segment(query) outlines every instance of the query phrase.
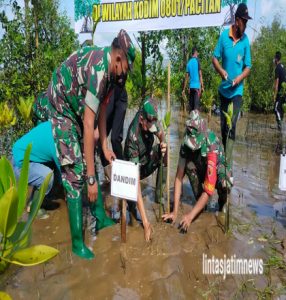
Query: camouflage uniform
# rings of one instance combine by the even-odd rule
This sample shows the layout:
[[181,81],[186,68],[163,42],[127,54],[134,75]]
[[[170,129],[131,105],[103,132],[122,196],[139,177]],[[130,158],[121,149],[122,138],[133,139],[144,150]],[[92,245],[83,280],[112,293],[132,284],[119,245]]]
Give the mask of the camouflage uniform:
[[200,117],[197,110],[191,112],[190,119],[185,122],[187,127],[183,142],[180,149],[179,165],[184,166],[185,172],[189,179],[195,197],[197,200],[205,189],[204,185],[208,164],[207,157],[208,153],[216,153],[217,157],[216,168],[217,178],[215,186],[219,196],[218,203],[219,201],[219,208],[221,209],[226,200],[227,191],[226,184],[231,185],[230,175],[231,176],[230,168],[226,164],[222,145],[214,132],[207,129],[205,121]]
[[[95,46],[91,47],[85,47],[75,52],[63,63],[54,72],[50,83],[46,92],[40,95],[36,100],[34,107],[34,118],[36,123],[47,120],[51,120],[54,139],[56,146],[56,153],[61,166],[63,183],[66,193],[69,213],[73,252],[82,257],[89,259],[95,257],[85,245],[84,246],[82,232],[82,194],[85,180],[86,168],[86,163],[83,154],[83,118],[86,105],[94,112],[97,120],[100,103],[109,99],[113,89],[117,75],[109,72],[109,66],[111,62],[111,47],[100,48]],[[131,69],[135,56],[135,49],[128,34],[123,30],[121,30],[112,46],[116,49],[121,49],[126,56],[129,69]],[[114,223],[105,215],[100,187],[98,184],[98,194],[97,201],[91,205],[91,211],[93,215],[100,223],[97,228],[103,228],[111,225]],[[98,175],[96,179],[98,182]]]
[[144,179],[150,175],[158,168],[160,164],[161,152],[159,144],[153,146],[154,140],[154,134],[160,132],[160,128],[158,122],[154,124],[156,129],[154,132],[144,131],[139,121],[140,117],[143,113],[141,109],[135,116],[128,130],[127,136],[125,142],[124,155],[126,160],[131,161],[136,163],[140,163],[140,179]]
[[86,47],[74,53],[53,73],[52,80],[49,85],[47,91],[39,96],[34,105],[34,109],[36,121],[42,121],[50,119],[52,124],[54,138],[56,145],[57,155],[62,166],[63,182],[65,188],[72,198],[78,197],[83,184],[83,176],[85,169],[85,165],[83,157],[83,147],[82,143],[83,137],[83,115],[85,105],[88,105],[97,115],[100,102],[102,102],[107,94],[111,86],[108,80],[108,65],[110,61],[111,47],[101,48],[95,47]]

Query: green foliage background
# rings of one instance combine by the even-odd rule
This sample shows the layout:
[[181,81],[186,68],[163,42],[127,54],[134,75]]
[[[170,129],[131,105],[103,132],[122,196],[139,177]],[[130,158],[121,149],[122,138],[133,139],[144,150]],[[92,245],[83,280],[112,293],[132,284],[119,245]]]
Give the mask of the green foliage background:
[[[11,3],[14,19],[9,20],[4,11],[1,12],[0,19],[1,24],[4,30],[4,34],[0,43],[0,97],[1,101],[7,101],[14,104],[18,100],[20,96],[25,97],[38,94],[41,91],[47,88],[53,70],[73,52],[79,45],[77,41],[77,37],[72,29],[68,16],[59,14],[59,2],[56,0],[42,0],[36,1],[38,5],[29,3],[29,7],[25,10],[18,5],[17,0]],[[38,34],[38,48],[36,47],[35,34],[36,29]],[[37,16],[37,25],[35,22],[35,16]]]
[[[3,9],[10,5],[14,18],[8,19],[4,9],[0,14],[0,22],[4,32],[0,42],[0,103],[7,103],[11,110],[15,111],[17,119],[16,125],[4,130],[8,134],[3,135],[3,128],[0,128],[0,155],[7,152],[7,148],[12,144],[15,139],[30,129],[31,123],[23,118],[17,107],[20,98],[28,104],[37,94],[46,89],[49,83],[53,70],[80,46],[67,16],[59,11],[59,0],[24,0],[25,6],[21,8],[16,1],[6,0],[0,0],[0,8]],[[129,100],[129,107],[138,107],[142,100],[142,84],[146,80],[146,94],[155,96],[157,98],[165,98],[167,91],[167,62],[166,55],[170,59],[171,67],[171,86],[172,100],[179,103],[182,107],[186,107],[186,99],[182,99],[182,89],[185,76],[186,65],[191,55],[191,50],[194,45],[198,48],[206,95],[202,97],[203,108],[208,112],[211,104],[219,104],[218,89],[221,79],[212,66],[212,55],[219,36],[223,28],[212,27],[210,28],[199,28],[157,31],[140,33],[138,43],[140,48],[144,36],[145,46],[146,79],[142,75],[142,64],[141,49],[137,49],[137,53],[133,71],[129,76],[126,84]],[[263,26],[251,46],[253,66],[249,78],[245,80],[243,102],[243,111],[252,110],[262,112],[273,112],[273,93],[274,71],[273,57],[277,50],[282,51],[282,62],[285,62],[286,52],[286,29],[278,15],[271,24]],[[78,18],[86,15],[85,3],[77,8]],[[241,1],[224,1],[224,5],[232,5]],[[164,51],[160,45],[164,44]]]
[[[2,11],[0,14],[0,22],[3,29],[4,33],[0,41],[0,102],[6,102],[10,108],[15,108],[20,98],[29,100],[31,97],[35,97],[40,92],[46,89],[51,78],[53,70],[70,55],[73,51],[79,47],[77,36],[72,28],[68,17],[64,14],[59,13],[59,0],[25,0],[25,7],[21,8],[16,1],[0,2],[0,8]],[[16,125],[12,128],[8,129],[5,136],[1,135],[1,127],[0,130],[0,155],[7,152],[9,147],[17,137],[23,134],[29,129],[31,125],[24,121],[19,112],[15,109],[17,116],[17,120]],[[13,19],[8,18],[5,12],[8,6],[12,9]]]
[[270,26],[263,26],[259,34],[252,45],[252,67],[249,82],[249,91],[251,99],[251,108],[256,111],[268,112],[273,110],[273,95],[272,95],[274,80],[274,72],[275,66],[273,63],[273,59],[276,51],[280,51],[282,54],[282,62],[286,63],[286,30],[285,25],[282,25],[282,19],[277,16]]

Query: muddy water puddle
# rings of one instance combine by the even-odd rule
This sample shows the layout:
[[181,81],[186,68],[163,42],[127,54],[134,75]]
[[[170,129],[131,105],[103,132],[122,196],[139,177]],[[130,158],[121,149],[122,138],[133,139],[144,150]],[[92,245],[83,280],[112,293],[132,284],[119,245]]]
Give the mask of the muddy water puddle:
[[[182,202],[180,209],[180,214],[175,225],[157,222],[159,208],[154,199],[155,176],[151,176],[143,181],[143,193],[147,214],[153,225],[154,232],[151,243],[144,242],[142,225],[127,226],[127,243],[122,245],[120,237],[120,224],[104,229],[99,232],[95,241],[91,239],[89,231],[86,231],[86,242],[93,250],[96,256],[95,260],[91,261],[82,260],[72,254],[66,206],[63,200],[58,200],[61,208],[49,213],[49,219],[36,221],[33,227],[33,244],[47,244],[60,249],[60,254],[48,263],[30,268],[11,267],[0,279],[0,290],[5,290],[15,299],[235,299],[256,299],[260,296],[276,299],[286,294],[282,287],[286,285],[286,272],[273,263],[284,256],[283,241],[286,235],[284,216],[275,213],[274,205],[285,201],[286,195],[278,189],[279,157],[277,153],[281,147],[281,136],[270,126],[275,124],[273,116],[253,115],[249,114],[241,119],[238,124],[237,141],[234,154],[234,186],[231,193],[231,234],[225,235],[223,231],[223,216],[210,211],[215,208],[217,197],[214,196],[206,211],[191,225],[187,234],[180,234],[177,227],[182,214],[190,209],[194,200],[188,181],[184,180]],[[272,268],[265,267],[264,275],[227,275],[225,279],[220,275],[203,275],[203,254],[220,258],[234,256],[245,258],[260,258]],[[174,110],[171,125],[171,160],[170,173],[171,201],[173,197],[173,185],[178,158],[180,143],[183,135],[185,114]],[[103,190],[109,211],[115,201],[110,197],[108,184],[103,184]],[[212,117],[208,125],[219,134],[219,117]],[[128,127],[134,112],[128,112],[125,126]],[[100,177],[103,182],[104,178],[102,171]]]

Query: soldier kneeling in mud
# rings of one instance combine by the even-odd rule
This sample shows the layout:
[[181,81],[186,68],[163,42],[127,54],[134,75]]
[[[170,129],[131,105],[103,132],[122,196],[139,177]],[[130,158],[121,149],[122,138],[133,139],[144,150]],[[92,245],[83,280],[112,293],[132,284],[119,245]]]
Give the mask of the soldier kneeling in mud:
[[192,210],[184,215],[180,223],[179,228],[185,233],[189,226],[205,207],[209,199],[213,194],[215,189],[217,190],[219,211],[221,212],[227,198],[227,188],[232,185],[230,178],[231,174],[230,169],[226,164],[225,157],[222,145],[214,132],[208,129],[205,121],[200,115],[197,109],[190,113],[190,117],[186,122],[186,130],[183,142],[181,146],[179,159],[174,186],[174,207],[172,212],[168,214],[164,214],[162,217],[164,221],[170,221],[175,222],[177,217],[181,192],[184,174],[187,174],[195,197],[197,201]]
[[[135,116],[129,127],[125,142],[124,155],[126,160],[136,163],[140,163],[140,179],[144,179],[159,169],[162,155],[164,156],[164,165],[166,165],[166,144],[164,141],[164,135],[163,131],[159,126],[158,121],[157,106],[153,99],[148,97],[143,103],[142,107]],[[146,215],[142,197],[140,183],[138,186],[138,209],[142,219],[144,230],[145,241],[149,241],[151,237],[151,225],[148,220]],[[130,212],[134,214],[134,209],[136,212],[135,202],[129,202],[128,204]],[[153,146],[155,134],[161,143]],[[157,176],[157,184],[160,180],[158,171]]]

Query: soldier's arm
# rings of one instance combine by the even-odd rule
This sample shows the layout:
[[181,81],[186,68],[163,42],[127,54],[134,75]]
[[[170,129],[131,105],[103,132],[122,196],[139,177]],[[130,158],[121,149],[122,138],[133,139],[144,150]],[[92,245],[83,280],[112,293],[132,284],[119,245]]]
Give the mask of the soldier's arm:
[[170,220],[174,223],[176,220],[178,213],[179,206],[181,194],[183,179],[185,171],[186,159],[181,157],[180,156],[178,164],[177,171],[174,184],[174,205],[173,212],[172,212],[168,214],[164,214],[162,217],[164,221],[166,221]]
[[156,129],[156,132],[154,133],[158,138],[160,141],[160,143],[165,142],[165,135],[162,127],[160,122],[158,121],[156,121],[154,125],[155,125]]
[[103,104],[102,102],[100,106],[99,121],[99,131],[100,139],[102,146],[102,148],[104,155],[106,159],[109,163],[112,163],[112,160],[116,158],[116,157],[113,151],[109,150],[107,146],[106,124],[106,112],[107,104],[105,101]]
[[165,141],[165,136],[163,131],[160,127],[160,131],[157,132],[156,135],[158,138],[160,142],[161,143]]
[[205,192],[203,192],[196,203],[193,209],[188,213],[184,215],[180,223],[180,227],[184,230],[187,231],[187,230],[189,226],[194,220],[199,213],[203,210],[207,203],[209,198],[209,195]]
[[[84,127],[84,156],[86,161],[87,167],[87,176],[95,176],[94,157],[94,126],[95,114],[93,110],[88,106],[85,107],[84,115],[84,119],[83,123]],[[88,185],[88,196],[90,201],[92,202],[96,200],[97,198],[97,183],[95,182],[96,183],[92,185]]]
[[139,181],[138,188],[138,195],[137,204],[139,212],[141,216],[142,221],[144,229],[144,236],[146,241],[150,241],[151,237],[151,231],[152,229],[147,217],[144,205],[141,190],[141,186]]
[[214,193],[217,177],[217,167],[216,169],[217,161],[217,154],[214,150],[213,152],[209,152],[207,155],[207,166],[205,179],[204,184],[204,191],[203,191],[195,205],[191,211],[183,216],[182,220],[180,223],[181,228],[186,231],[191,223],[192,223],[197,216],[204,208],[206,206],[210,196]]
[[[134,132],[129,132],[125,142],[125,147],[126,147],[125,151],[126,159],[135,163],[139,163],[139,151],[138,138]],[[144,229],[144,236],[146,241],[149,241],[151,238],[151,226],[147,218],[144,205],[141,190],[140,179],[139,177],[138,191],[138,195],[137,204],[139,212],[140,213]]]
[[139,147],[137,138],[135,135],[135,133],[132,133],[131,135],[126,138],[125,144],[127,148],[126,151],[126,155],[127,155],[126,159],[135,163],[139,163],[139,155],[140,155],[139,151]]

